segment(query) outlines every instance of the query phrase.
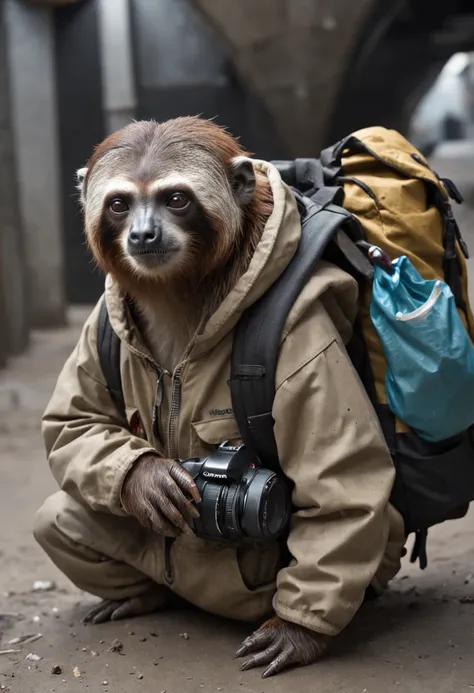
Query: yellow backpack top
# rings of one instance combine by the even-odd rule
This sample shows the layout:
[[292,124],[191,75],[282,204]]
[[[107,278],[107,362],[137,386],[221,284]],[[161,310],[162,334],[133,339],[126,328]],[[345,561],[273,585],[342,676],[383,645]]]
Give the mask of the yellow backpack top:
[[[339,182],[343,185],[344,193],[343,207],[359,219],[365,232],[368,243],[378,246],[393,260],[402,255],[406,255],[424,279],[441,279],[450,284],[449,262],[456,264],[451,273],[454,283],[459,277],[459,299],[452,287],[457,300],[458,310],[471,338],[474,342],[474,319],[469,302],[467,272],[465,257],[466,249],[455,222],[450,219],[451,213],[448,190],[461,202],[461,197],[450,181],[444,182],[434,173],[419,152],[398,132],[380,127],[372,127],[357,132],[352,136],[358,143],[354,151],[343,148]],[[386,363],[383,350],[369,315],[371,288],[368,283],[361,293],[361,322],[373,372],[377,396],[380,403],[386,404],[385,385]],[[396,420],[396,431],[410,431],[405,424]],[[449,244],[452,244],[452,261],[445,259]]]

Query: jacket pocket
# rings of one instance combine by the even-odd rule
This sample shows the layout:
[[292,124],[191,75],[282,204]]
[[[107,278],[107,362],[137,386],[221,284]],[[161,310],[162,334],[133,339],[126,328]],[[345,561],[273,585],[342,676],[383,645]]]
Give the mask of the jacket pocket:
[[[245,557],[235,545],[216,542],[209,542],[194,538],[180,537],[173,545],[171,552],[174,571],[173,591],[203,610],[228,618],[247,621],[257,620],[266,616],[272,610],[272,599],[276,589],[276,568],[278,562],[269,550],[261,551],[254,547],[245,550]],[[254,584],[263,580],[263,584]]]
[[151,440],[149,438],[139,411],[137,407],[130,407],[126,406],[125,410],[128,427],[131,433],[135,436],[144,440]]
[[217,419],[209,419],[192,422],[194,442],[198,444],[204,445],[207,449],[211,449],[227,440],[231,444],[240,444],[242,439],[234,416],[228,416]]
[[279,546],[277,542],[256,545],[246,544],[237,547],[235,557],[236,569],[239,579],[244,587],[250,592],[254,592],[265,591],[272,588],[276,590],[276,577],[279,570],[282,566],[281,553]]

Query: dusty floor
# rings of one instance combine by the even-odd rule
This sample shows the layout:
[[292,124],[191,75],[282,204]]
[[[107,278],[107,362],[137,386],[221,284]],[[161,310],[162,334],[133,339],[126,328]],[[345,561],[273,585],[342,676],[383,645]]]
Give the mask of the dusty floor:
[[[463,521],[448,524],[433,532],[429,543],[430,567],[423,573],[408,563],[388,594],[376,604],[368,605],[338,642],[330,658],[316,666],[291,672],[264,682],[257,671],[240,674],[233,654],[248,628],[191,612],[170,614],[98,627],[83,627],[79,619],[92,601],[61,577],[33,541],[31,530],[35,510],[55,487],[44,458],[38,418],[52,389],[57,372],[72,348],[85,313],[75,309],[69,329],[34,334],[31,349],[0,375],[0,650],[20,649],[11,655],[0,655],[0,690],[22,693],[78,692],[131,693],[147,692],[188,693],[199,691],[282,693],[290,688],[301,693],[389,693],[401,691],[408,693],[455,693],[474,690],[474,544],[471,530],[473,513]],[[54,580],[58,587],[51,592],[36,593],[31,590],[35,580]],[[8,645],[12,638],[41,633],[42,638],[28,645]],[[108,650],[117,637],[124,645],[121,655]],[[42,657],[36,662],[25,659],[29,653]]]

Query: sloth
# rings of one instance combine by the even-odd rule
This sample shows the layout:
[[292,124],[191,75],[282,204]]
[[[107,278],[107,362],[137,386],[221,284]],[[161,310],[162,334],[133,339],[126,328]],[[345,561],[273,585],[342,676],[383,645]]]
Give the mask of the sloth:
[[[116,414],[98,362],[96,335],[100,301],[85,326],[78,345],[65,366],[43,418],[43,431],[51,469],[62,490],[47,500],[37,517],[34,535],[53,561],[77,586],[103,599],[85,618],[92,624],[150,613],[182,599],[214,613],[237,619],[264,623],[238,648],[237,657],[248,656],[241,669],[264,666],[263,677],[318,660],[360,607],[387,550],[390,523],[387,508],[394,474],[391,459],[369,403],[344,349],[357,309],[357,284],[338,268],[322,265],[294,305],[281,349],[275,403],[276,434],[282,471],[292,480],[294,513],[286,540],[263,545],[211,546],[195,535],[194,521],[199,514],[200,491],[179,460],[201,456],[218,443],[217,433],[196,435],[201,430],[227,431],[234,427],[228,386],[233,329],[243,310],[265,292],[286,268],[298,245],[302,227],[295,199],[272,164],[253,159],[222,127],[201,118],[185,117],[163,122],[133,122],[101,143],[78,175],[87,241],[97,263],[107,276],[105,296],[113,329],[120,336],[122,384],[128,409],[141,417],[143,435]],[[392,538],[397,556],[392,562],[398,568],[399,546]],[[348,314],[337,306],[339,297]],[[209,412],[219,419],[206,421]]]

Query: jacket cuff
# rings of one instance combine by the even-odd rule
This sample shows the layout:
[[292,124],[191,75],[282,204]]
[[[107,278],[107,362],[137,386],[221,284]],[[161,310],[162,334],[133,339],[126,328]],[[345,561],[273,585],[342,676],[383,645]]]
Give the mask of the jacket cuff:
[[317,633],[328,636],[336,636],[340,633],[342,629],[335,626],[323,619],[307,611],[299,610],[295,610],[282,603],[275,594],[273,601],[273,607],[277,615],[284,620],[297,624]]
[[122,504],[122,490],[125,479],[128,473],[141,456],[148,454],[153,454],[158,456],[155,448],[142,448],[117,460],[117,466],[115,478],[108,499],[108,505],[114,515],[129,516]]

